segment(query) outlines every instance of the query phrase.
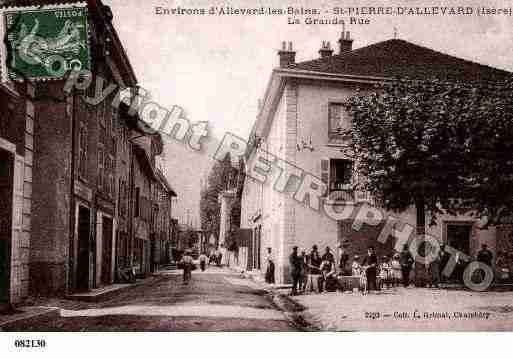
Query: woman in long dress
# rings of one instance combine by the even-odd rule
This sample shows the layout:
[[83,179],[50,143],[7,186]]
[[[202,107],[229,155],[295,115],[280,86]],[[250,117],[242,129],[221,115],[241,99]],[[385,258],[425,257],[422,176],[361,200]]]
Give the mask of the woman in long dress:
[[272,250],[269,246],[269,248],[267,248],[266,262],[266,266],[265,279],[266,283],[274,284],[275,282],[275,275],[274,273],[275,269],[274,260],[272,254]]

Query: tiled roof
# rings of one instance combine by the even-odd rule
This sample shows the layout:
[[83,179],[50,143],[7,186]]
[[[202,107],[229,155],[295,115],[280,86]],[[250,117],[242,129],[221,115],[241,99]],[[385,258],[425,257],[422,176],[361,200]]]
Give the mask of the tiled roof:
[[414,79],[437,78],[450,81],[466,81],[477,82],[500,81],[513,75],[509,72],[455,57],[406,41],[397,39],[392,39],[377,43],[342,54],[289,65],[287,68],[294,69],[339,74],[385,77],[405,77]]

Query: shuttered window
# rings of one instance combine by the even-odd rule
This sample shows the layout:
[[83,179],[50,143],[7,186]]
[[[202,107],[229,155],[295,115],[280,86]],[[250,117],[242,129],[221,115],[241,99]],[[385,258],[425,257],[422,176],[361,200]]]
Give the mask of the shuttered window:
[[351,126],[350,118],[343,103],[328,103],[328,133],[330,138],[343,137],[345,131],[349,130]]
[[99,190],[103,189],[105,172],[104,165],[105,158],[104,157],[104,151],[103,146],[99,146],[98,151],[98,175],[97,182]]
[[350,187],[351,183],[353,183],[353,161],[342,159],[321,159],[321,181],[326,184],[328,189],[327,194],[331,198],[331,194],[336,192],[339,194],[332,199],[337,198],[351,201],[354,195],[353,191]]
[[329,184],[329,171],[330,163],[329,159],[322,159],[321,162],[321,181],[327,185]]
[[79,139],[79,152],[78,150],[79,160],[78,169],[79,173],[79,177],[84,178],[86,177],[87,165],[87,150],[88,134],[86,124],[80,122]]

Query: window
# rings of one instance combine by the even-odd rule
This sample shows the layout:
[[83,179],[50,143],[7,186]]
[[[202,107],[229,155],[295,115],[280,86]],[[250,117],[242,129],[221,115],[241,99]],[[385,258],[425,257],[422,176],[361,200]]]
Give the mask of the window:
[[119,181],[118,204],[118,208],[119,216],[123,218],[126,217],[127,213],[128,190],[128,185],[127,187],[126,181],[120,179]]
[[135,190],[135,198],[134,211],[134,215],[135,217],[139,217],[140,213],[140,189],[138,186]]
[[124,183],[120,178],[119,182],[118,199],[118,216],[120,217],[124,217],[123,207],[124,197]]
[[110,183],[109,179],[110,167],[110,159],[107,153],[104,153],[104,184],[103,188],[106,193],[110,193]]
[[112,151],[115,151],[116,145],[116,139],[118,115],[116,106],[114,106],[109,100],[109,105],[107,105],[110,109],[110,126],[111,126],[109,130],[112,143]]
[[111,155],[107,155],[106,159],[108,166],[106,164],[106,192],[112,196],[114,199],[115,193],[115,178],[114,174],[115,170],[114,165],[115,164],[114,157]]
[[88,135],[87,128],[86,124],[81,122],[80,124],[78,145],[79,143],[78,157],[79,155],[78,171],[79,177],[84,178],[86,177],[87,165],[87,149]]
[[354,192],[352,188],[353,176],[353,161],[342,159],[323,159],[321,162],[321,179],[328,187],[328,194],[330,199],[350,201],[354,200]]
[[445,235],[444,242],[451,246],[453,248],[466,254],[470,254],[471,233],[472,235],[473,222],[461,221],[460,222],[454,221],[449,222],[444,222]]
[[329,138],[337,138],[344,137],[344,131],[351,129],[351,122],[350,117],[345,108],[345,105],[341,103],[329,103],[328,108],[328,132]]
[[103,189],[104,183],[104,178],[105,174],[104,163],[105,159],[103,146],[99,145],[98,150],[98,177],[97,181],[98,183],[98,187],[100,190]]
[[106,127],[106,105],[107,101],[105,99],[97,105],[97,109],[99,118],[100,125],[104,128]]

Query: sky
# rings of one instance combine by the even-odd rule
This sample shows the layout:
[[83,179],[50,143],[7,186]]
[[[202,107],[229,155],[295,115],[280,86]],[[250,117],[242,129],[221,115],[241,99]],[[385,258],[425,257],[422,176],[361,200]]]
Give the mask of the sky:
[[[273,68],[279,66],[277,53],[282,41],[293,41],[297,61],[316,59],[322,41],[329,41],[336,46],[342,29],[340,25],[287,25],[287,16],[266,17],[242,16],[219,17],[213,16],[183,16],[155,15],[155,7],[203,7],[227,5],[227,3],[207,1],[139,0],[103,0],[113,9],[115,26],[124,45],[141,86],[150,91],[154,100],[168,108],[177,105],[184,108],[192,122],[207,121],[213,135],[220,139],[227,130],[246,139],[256,117],[258,99],[262,98]],[[513,37],[512,17],[447,16],[443,17],[422,16],[406,17],[370,17],[370,24],[346,26],[354,40],[353,49],[393,38],[396,27],[397,37],[449,54],[496,67],[513,71],[513,48],[510,44]],[[189,223],[199,227],[199,209],[200,189],[212,164],[212,158],[189,151],[179,144],[169,141],[165,147],[164,170],[171,184],[178,194],[173,216],[179,219],[180,223]],[[369,5],[369,2],[354,0],[350,4],[337,1],[301,1],[303,7],[357,6]],[[232,1],[228,3],[233,7],[258,6],[284,7],[283,1]],[[488,3],[483,0],[478,2],[466,1],[464,6],[482,6]],[[427,2],[409,0],[407,6],[427,6]],[[372,6],[390,6],[390,2],[374,0]],[[289,0],[285,6],[301,6],[299,2]],[[437,5],[451,6],[451,1]]]
[[[273,6],[283,8],[283,1],[232,1],[228,2],[155,0],[103,0],[113,9],[115,25],[137,75],[141,86],[151,91],[153,98],[164,106],[180,105],[184,108],[192,121],[208,121],[214,134],[220,138],[227,130],[246,138],[256,117],[258,99],[262,98],[273,67],[278,65],[277,51],[282,41],[292,41],[297,52],[296,61],[315,59],[322,41],[330,41],[334,46],[340,35],[341,25],[287,25],[287,16],[264,17],[246,16],[176,16],[155,14],[155,7],[203,7],[229,5],[237,7]],[[477,62],[512,71],[513,48],[510,44],[513,33],[512,16],[413,16],[391,17],[369,17],[371,24],[346,26],[354,40],[353,48],[358,48],[376,42],[394,38],[394,26],[397,30],[397,37],[453,55]],[[328,9],[334,6],[368,6],[370,2],[355,0],[350,3],[337,1],[289,1],[286,6],[320,7]],[[464,6],[494,6],[494,2],[482,0],[478,2],[466,1]],[[407,1],[408,6],[427,6],[436,4],[423,1]],[[396,6],[397,3],[374,0],[371,6]],[[445,6],[460,4],[453,1],[435,3]]]

